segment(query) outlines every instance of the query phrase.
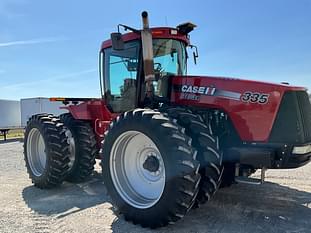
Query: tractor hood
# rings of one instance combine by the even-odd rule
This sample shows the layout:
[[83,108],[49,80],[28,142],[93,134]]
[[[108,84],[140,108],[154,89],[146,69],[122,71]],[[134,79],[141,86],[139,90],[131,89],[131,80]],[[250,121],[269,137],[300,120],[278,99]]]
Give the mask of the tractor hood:
[[[229,115],[237,130],[242,140],[247,141],[267,142],[268,140],[283,97],[287,92],[299,93],[307,98],[307,89],[303,87],[292,86],[285,84],[279,84],[264,82],[229,78],[205,76],[173,76],[172,81],[171,102],[180,105],[208,108],[219,109]],[[257,126],[260,121],[260,127]]]
[[242,79],[234,78],[221,77],[209,76],[175,76],[173,79],[173,83],[179,84],[181,83],[185,85],[190,85],[199,87],[203,86],[204,87],[214,87],[217,91],[217,86],[225,88],[229,91],[231,90],[234,91],[238,89],[246,91],[258,91],[258,88],[267,90],[272,91],[282,91],[297,90],[304,91],[308,90],[304,87],[296,86],[289,85],[288,83],[277,83],[258,81]]

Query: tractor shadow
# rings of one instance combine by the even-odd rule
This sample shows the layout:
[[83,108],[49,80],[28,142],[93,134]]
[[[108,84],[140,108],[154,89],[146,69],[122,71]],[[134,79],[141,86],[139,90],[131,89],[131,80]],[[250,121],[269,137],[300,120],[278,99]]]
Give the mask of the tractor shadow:
[[106,190],[101,177],[101,174],[95,172],[93,176],[87,181],[83,183],[78,184],[68,183],[66,182],[57,188],[46,190],[39,189],[32,185],[24,188],[22,192],[22,196],[24,201],[29,208],[33,211],[41,215],[51,216],[55,216],[59,218],[67,217],[66,216],[83,210],[109,201]]
[[173,225],[155,230],[145,229],[124,221],[122,215],[113,222],[111,228],[113,232],[174,232],[178,233],[187,232],[259,232],[311,232],[311,193],[298,190],[277,184],[268,182],[260,186],[246,185],[239,184],[219,190],[210,202],[197,209],[192,210],[180,221]]
[[[219,190],[210,202],[197,209],[192,210],[181,220],[174,225],[154,230],[144,228],[125,221],[122,215],[120,217],[116,212],[116,217],[110,226],[111,231],[116,232],[174,232],[178,233],[199,232],[250,232],[254,233],[261,232],[311,232],[311,193],[291,188],[274,183],[267,182],[259,186],[238,184],[231,187]],[[59,218],[63,218],[67,216],[92,207],[104,204],[106,205],[99,208],[112,208],[110,204],[111,200],[108,195],[100,174],[96,172],[90,181],[80,184],[74,184],[66,183],[57,189],[47,190],[41,190],[32,186],[24,188],[22,195],[25,202],[30,209],[39,214]],[[107,202],[109,207],[106,206]]]

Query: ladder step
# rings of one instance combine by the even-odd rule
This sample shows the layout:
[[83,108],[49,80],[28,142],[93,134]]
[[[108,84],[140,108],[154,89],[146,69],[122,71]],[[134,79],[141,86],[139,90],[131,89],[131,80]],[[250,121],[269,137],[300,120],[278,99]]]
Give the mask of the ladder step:
[[236,178],[235,176],[235,181],[238,183],[247,184],[258,185],[262,184],[262,180],[260,179],[253,178],[241,176],[237,176]]

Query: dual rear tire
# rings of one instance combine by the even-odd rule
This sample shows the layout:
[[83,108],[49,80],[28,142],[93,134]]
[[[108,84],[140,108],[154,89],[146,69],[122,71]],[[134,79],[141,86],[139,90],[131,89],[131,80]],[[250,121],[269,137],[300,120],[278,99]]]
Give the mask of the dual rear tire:
[[39,114],[31,117],[28,122],[25,132],[24,157],[28,173],[34,185],[40,188],[51,188],[59,185],[66,180],[73,182],[81,182],[87,179],[92,174],[98,149],[97,151],[95,136],[90,125],[86,122],[75,120],[70,114],[66,114],[56,117],[50,114]]

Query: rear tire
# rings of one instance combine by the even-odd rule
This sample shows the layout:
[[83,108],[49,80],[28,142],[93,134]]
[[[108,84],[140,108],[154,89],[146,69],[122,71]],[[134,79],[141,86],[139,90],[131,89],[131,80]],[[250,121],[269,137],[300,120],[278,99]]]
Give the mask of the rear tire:
[[98,154],[97,144],[93,130],[89,123],[84,121],[74,119],[70,113],[67,113],[60,116],[61,121],[63,122],[67,129],[66,133],[69,141],[70,147],[70,158],[69,169],[67,175],[66,180],[72,182],[82,182],[90,177],[94,169],[96,155]]
[[106,133],[102,149],[102,162],[104,181],[108,192],[120,213],[123,213],[126,220],[131,221],[135,224],[139,224],[144,227],[156,228],[171,224],[182,218],[192,206],[198,191],[198,187],[200,176],[198,172],[199,168],[199,163],[195,160],[196,152],[191,145],[191,140],[184,134],[183,129],[160,113],[152,110],[140,109],[124,113],[112,122],[109,129]]
[[47,114],[39,114],[31,117],[27,124],[25,132],[24,147],[24,158],[29,176],[35,186],[44,189],[51,188],[61,184],[64,180],[69,167],[68,168],[69,158],[69,145],[67,142],[67,138],[65,134],[65,128],[58,118]]
[[206,125],[200,116],[193,113],[189,110],[179,107],[174,108],[169,108],[165,110],[169,117],[177,120],[177,123],[186,129],[186,134],[193,139],[193,146],[197,149],[198,153],[197,159],[198,159],[201,165],[199,171],[201,175],[200,187],[199,191],[194,207],[198,207],[208,201],[214,194],[218,190],[221,180],[223,170],[222,161],[222,154],[219,149],[218,138],[212,135],[212,131],[210,127]]

